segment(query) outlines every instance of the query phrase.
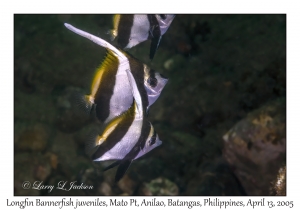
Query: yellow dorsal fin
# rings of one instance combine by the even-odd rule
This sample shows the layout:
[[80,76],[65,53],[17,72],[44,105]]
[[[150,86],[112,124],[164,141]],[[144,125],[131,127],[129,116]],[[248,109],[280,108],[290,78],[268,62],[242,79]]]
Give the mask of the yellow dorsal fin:
[[111,30],[112,40],[115,39],[116,36],[118,36],[118,27],[120,20],[120,16],[121,16],[120,14],[116,14],[115,16],[114,14],[113,21],[113,30]]
[[130,108],[127,111],[111,120],[105,127],[101,135],[98,134],[98,132],[95,132],[91,133],[87,139],[86,144],[86,153],[90,155],[94,153],[98,146],[99,146],[104,142],[105,142],[110,135],[116,128],[118,125],[124,121],[128,120],[130,121],[135,119],[131,119],[136,117],[136,111],[137,110],[135,102],[134,102]]
[[135,102],[127,111],[120,115],[116,117],[107,124],[103,132],[102,131],[101,140],[102,142],[106,140],[108,136],[112,133],[120,122],[124,120],[128,119],[132,117],[134,118],[136,113],[135,114],[136,107]]
[[92,82],[91,91],[91,96],[94,97],[95,97],[96,94],[100,84],[102,81],[103,75],[109,71],[114,70],[115,70],[118,68],[119,62],[118,58],[111,50],[107,49],[107,53],[106,56],[101,64],[96,70],[96,72]]

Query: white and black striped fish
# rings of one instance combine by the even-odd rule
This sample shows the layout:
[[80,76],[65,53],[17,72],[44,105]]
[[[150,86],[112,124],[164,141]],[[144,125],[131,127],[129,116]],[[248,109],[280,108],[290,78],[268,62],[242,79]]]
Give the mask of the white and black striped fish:
[[156,72],[129,54],[116,48],[104,40],[100,38],[74,27],[69,24],[65,24],[66,27],[72,31],[80,35],[89,39],[107,50],[107,54],[103,62],[97,70],[92,83],[90,95],[84,97],[82,108],[83,106],[89,113],[94,105],[97,119],[102,122],[107,123],[115,117],[118,116],[130,108],[133,102],[133,98],[126,70],[129,69],[133,74],[138,86],[142,99],[143,107],[148,111],[149,107],[157,100],[168,80],[160,74]]
[[115,118],[105,126],[101,134],[88,140],[86,147],[86,152],[91,155],[91,156],[94,161],[118,160],[105,169],[106,170],[115,166],[119,165],[115,178],[116,183],[122,178],[132,161],[142,156],[158,146],[162,143],[150,122],[146,120],[141,96],[133,76],[129,70],[125,70],[127,72],[134,97],[133,105],[123,114]]
[[117,42],[121,48],[126,48],[124,49],[130,48],[146,40],[151,39],[150,55],[150,59],[152,60],[161,40],[161,36],[165,33],[171,24],[175,16],[170,14],[162,15],[155,14],[133,15],[125,14],[119,15],[119,14],[114,16],[113,21],[113,30],[111,30],[111,34],[113,39],[117,36]]

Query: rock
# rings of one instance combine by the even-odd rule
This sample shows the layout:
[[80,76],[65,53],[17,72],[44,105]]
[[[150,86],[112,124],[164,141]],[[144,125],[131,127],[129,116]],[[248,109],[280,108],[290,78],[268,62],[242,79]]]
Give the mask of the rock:
[[34,177],[39,180],[45,181],[48,176],[50,175],[51,171],[51,167],[49,163],[45,164],[40,164],[36,166],[35,170]]
[[276,180],[272,182],[272,186],[270,192],[271,195],[284,196],[286,196],[286,166],[282,167],[281,166],[277,174]]
[[[51,168],[50,163],[45,155],[29,153],[19,153],[14,155],[14,195],[39,195],[42,193],[40,190],[34,189],[31,187],[33,186],[35,182],[44,182],[47,180],[51,173]],[[23,185],[25,181],[30,183],[27,187]]]
[[104,172],[103,173],[103,177],[105,182],[106,182],[111,186],[113,186],[115,182],[114,179],[115,181],[115,177],[116,169],[112,169],[108,170]]
[[27,121],[15,120],[14,125],[14,144],[16,149],[18,149],[17,146],[18,143],[22,134],[26,131],[30,129],[28,128],[31,128],[36,124],[31,122],[31,123]]
[[57,132],[57,133],[53,140],[51,148],[52,152],[56,154],[58,157],[58,161],[65,161],[69,162],[69,158],[70,160],[70,161],[77,156],[76,154],[77,146],[74,141],[71,134],[66,134],[61,132]]
[[112,195],[112,190],[110,186],[107,182],[103,182],[103,184],[102,182],[98,188],[98,191],[101,195],[110,196]]
[[286,102],[284,98],[272,102],[251,113],[244,119],[239,122],[228,132],[223,136],[224,142],[224,146],[223,155],[233,169],[235,173],[248,195],[269,195],[269,191],[271,186],[271,182],[276,179],[276,176],[279,169],[286,161],[286,116],[285,112],[286,108]]
[[23,93],[20,89],[16,89],[14,93],[14,104],[15,102],[14,110],[15,120],[25,121],[28,122],[41,122],[49,124],[53,124],[55,120],[56,114],[56,110],[52,100],[54,99],[47,94],[31,94]]
[[82,97],[84,96],[84,92],[79,88],[71,87],[67,87],[62,89],[62,90],[58,88],[57,92],[56,105],[57,110],[58,114],[57,115],[56,122],[55,122],[57,127],[60,131],[70,133],[78,130],[88,124],[91,119],[88,113],[83,107],[81,96]]
[[59,132],[57,132],[57,134],[53,140],[51,149],[52,153],[53,153],[57,156],[57,160],[55,160],[56,157],[52,157],[54,161],[53,164],[57,164],[57,170],[58,170],[64,174],[68,179],[74,179],[79,175],[82,170],[93,167],[92,162],[87,156],[78,155],[78,153],[84,154],[84,148],[78,147],[80,148],[78,148],[76,143],[71,134],[67,134]]
[[237,180],[235,176],[228,165],[225,160],[221,158],[218,158],[213,160],[202,163],[200,167],[192,178],[188,182],[184,195],[212,196],[218,196],[222,195],[229,196],[236,196],[245,195],[244,191]]
[[118,186],[122,191],[128,195],[132,195],[133,194],[135,190],[137,185],[136,182],[129,177],[128,174],[125,174],[123,178],[118,182]]
[[174,196],[178,195],[179,191],[179,190],[176,184],[165,178],[161,177],[151,181],[150,183],[143,183],[143,184],[139,191],[139,195],[148,196],[162,196],[169,195]]
[[57,169],[58,159],[57,155],[53,153],[52,153],[49,152],[45,154],[45,158],[46,157],[49,159],[50,163],[52,169]]
[[43,151],[46,147],[49,136],[49,132],[47,126],[46,126],[42,124],[37,124],[30,128],[29,128],[22,133],[19,137],[18,141],[16,144],[16,148],[20,150],[31,151]]

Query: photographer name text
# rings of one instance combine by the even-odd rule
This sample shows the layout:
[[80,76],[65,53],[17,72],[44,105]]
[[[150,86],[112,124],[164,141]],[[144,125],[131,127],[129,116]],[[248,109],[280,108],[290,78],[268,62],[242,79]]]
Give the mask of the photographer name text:
[[25,189],[44,190],[48,190],[49,194],[53,189],[64,190],[62,191],[78,190],[82,190],[89,189],[87,190],[93,189],[93,186],[82,183],[78,184],[77,181],[67,182],[69,181],[59,181],[56,186],[54,185],[45,185],[44,186],[43,181],[36,181],[32,183],[28,181],[24,181],[22,185],[22,188]]

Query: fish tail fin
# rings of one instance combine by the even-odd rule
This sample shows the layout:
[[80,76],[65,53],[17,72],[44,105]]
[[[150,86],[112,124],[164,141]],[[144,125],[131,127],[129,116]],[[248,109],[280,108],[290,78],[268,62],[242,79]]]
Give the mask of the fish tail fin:
[[78,91],[77,91],[73,93],[72,92],[71,101],[75,106],[76,112],[82,115],[87,116],[91,116],[92,110],[94,106],[95,106],[93,97],[89,95],[85,95]]
[[121,163],[121,160],[118,160],[116,161],[103,169],[103,171],[106,171],[112,168],[113,168]]
[[120,165],[117,170],[115,178],[115,183],[116,183],[123,177],[130,165],[132,161],[131,159],[129,160],[122,160],[122,163],[121,161]]

